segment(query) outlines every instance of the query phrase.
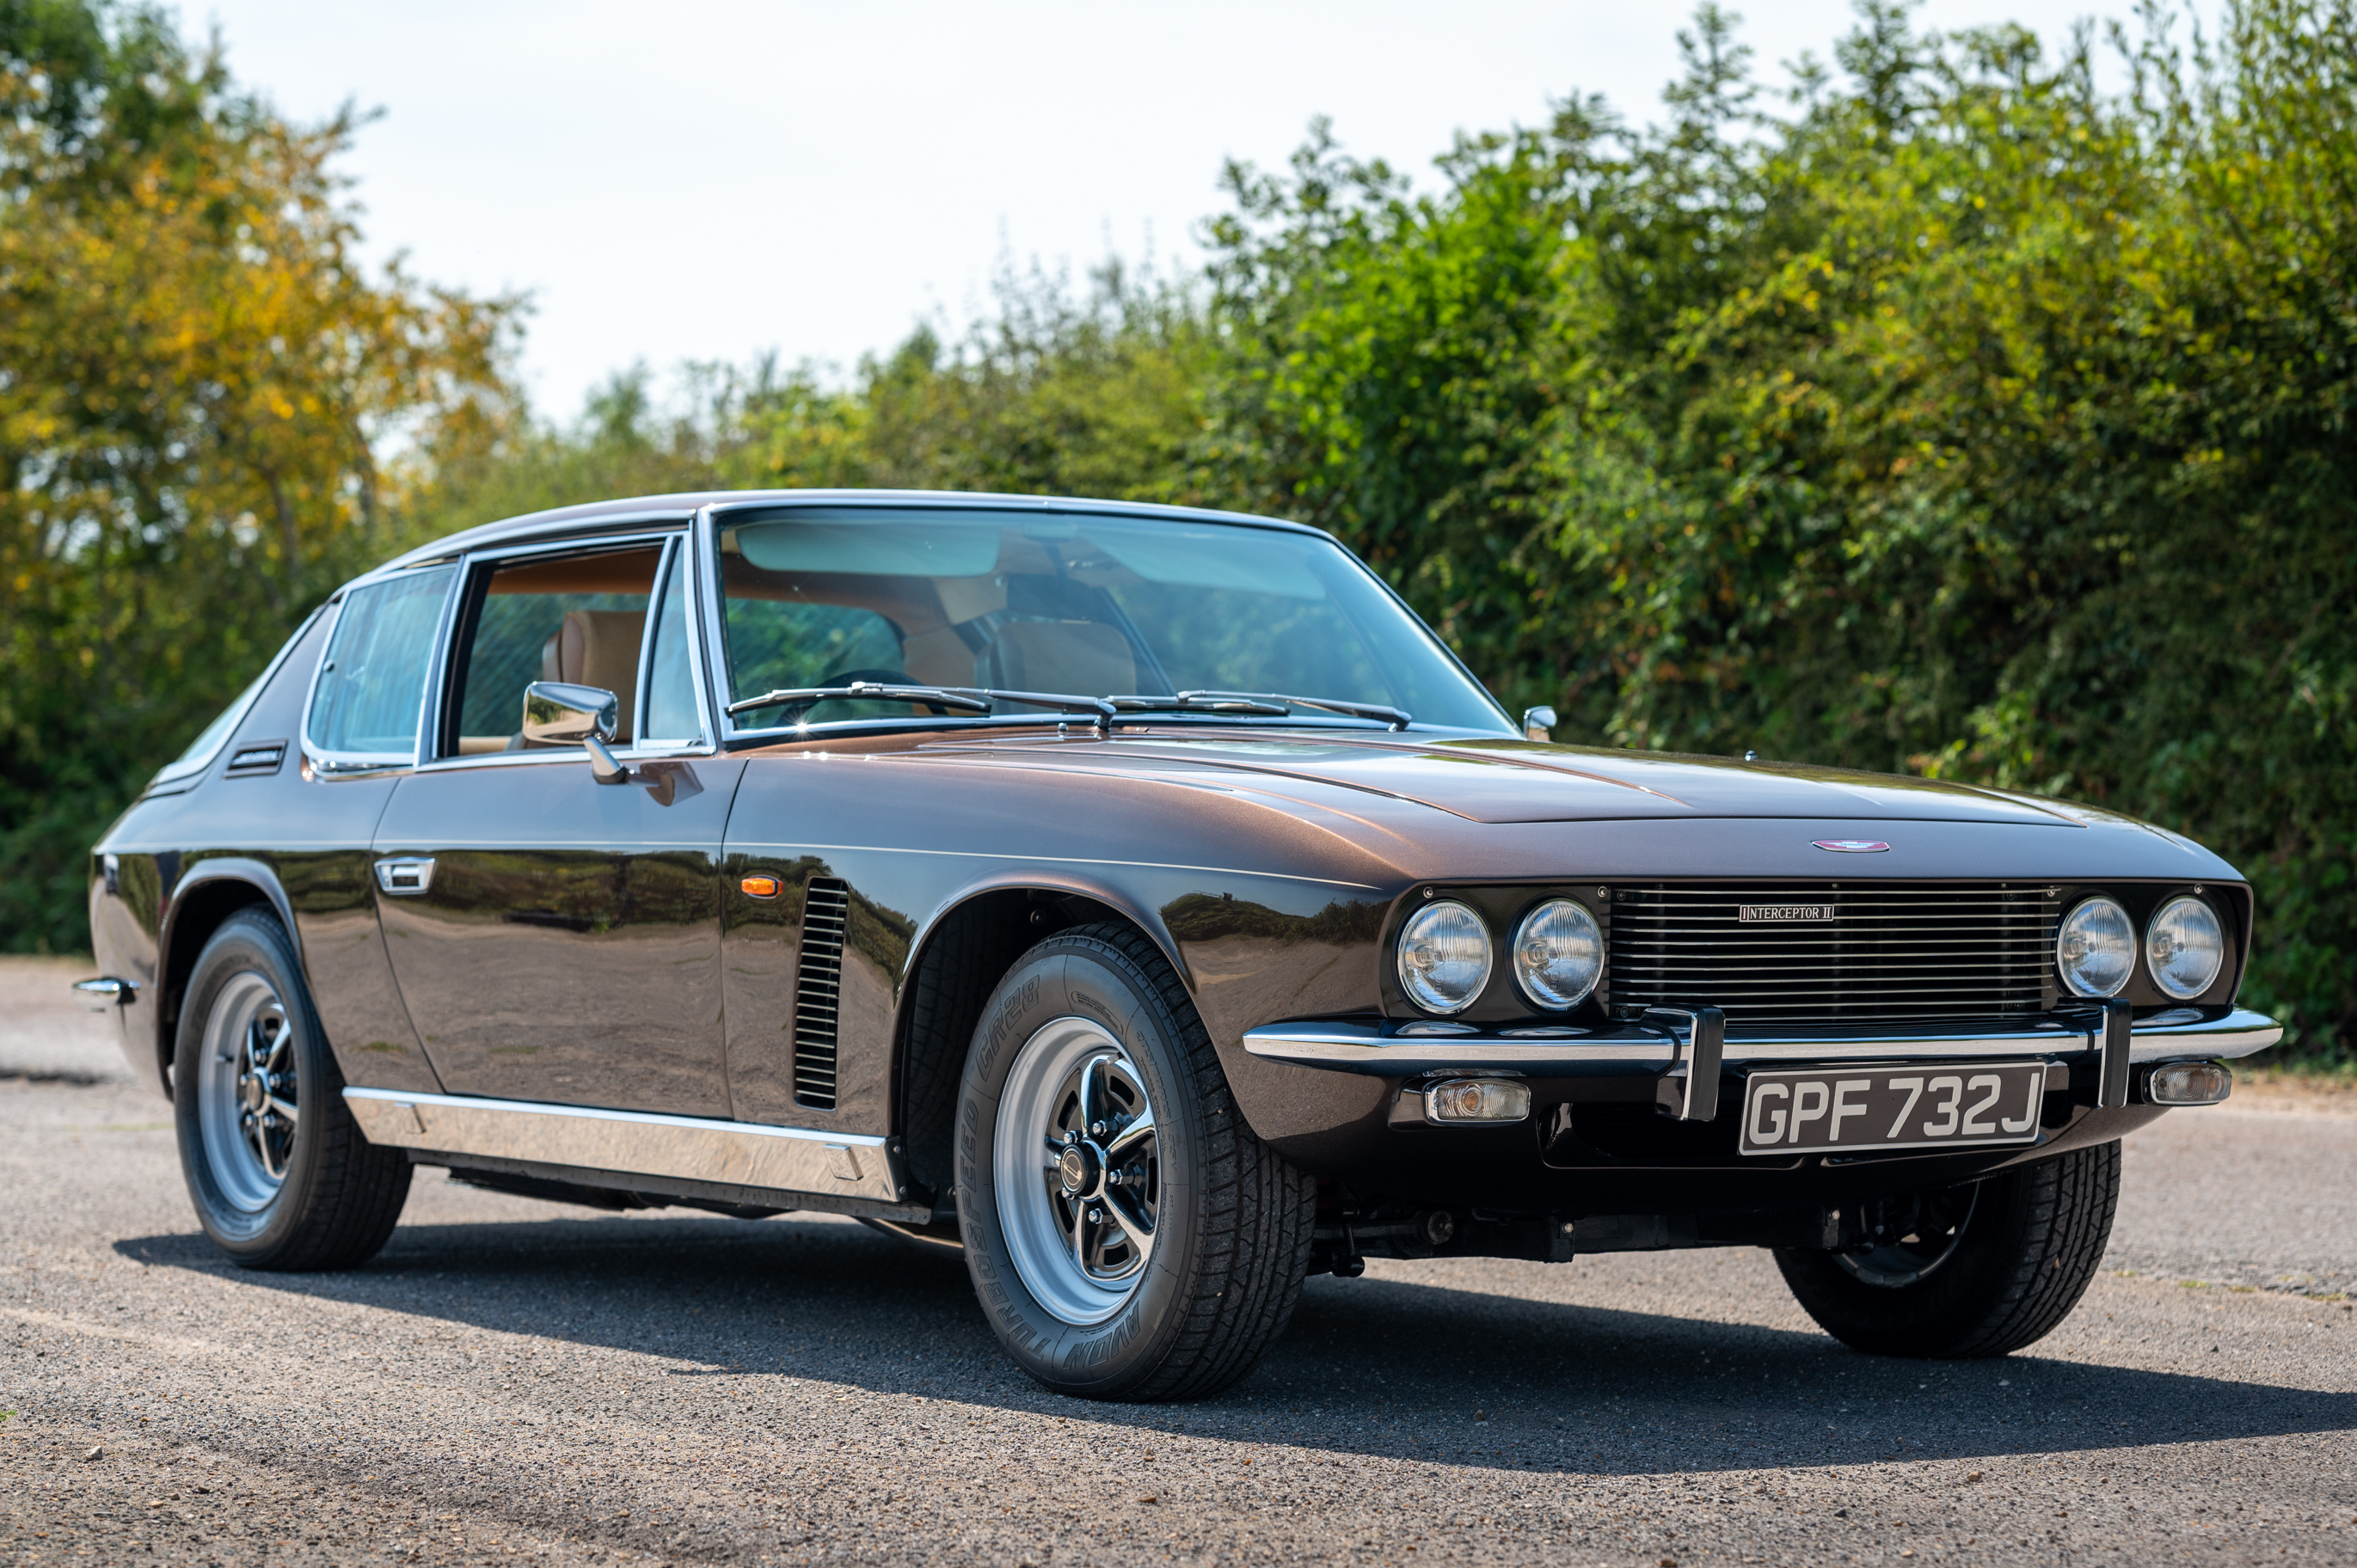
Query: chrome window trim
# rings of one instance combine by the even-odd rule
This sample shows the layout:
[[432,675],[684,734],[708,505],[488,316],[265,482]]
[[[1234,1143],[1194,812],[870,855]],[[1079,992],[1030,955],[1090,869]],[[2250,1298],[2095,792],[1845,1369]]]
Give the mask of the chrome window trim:
[[[701,560],[695,582],[707,595],[705,623],[710,671],[706,713],[721,725],[714,731],[721,746],[748,741],[773,743],[824,734],[874,732],[879,720],[842,720],[815,725],[740,727],[726,711],[727,685],[717,536],[726,516],[740,511],[775,511],[802,506],[836,508],[856,505],[892,510],[990,510],[1092,515],[1177,522],[1208,522],[1314,536],[1328,542],[1387,595],[1499,715],[1501,732],[1519,734],[1494,696],[1448,645],[1378,573],[1329,531],[1280,519],[1158,507],[1151,503],[1082,502],[1066,499],[924,492],[813,493],[807,496],[772,496],[706,504],[695,512],[691,534]],[[1001,723],[1027,727],[1055,722],[1055,714],[978,715],[952,721],[959,728]],[[1494,733],[1411,723],[1409,732],[1429,731],[1490,736]],[[888,722],[913,728],[944,728],[940,719]]]
[[352,776],[413,768],[430,744],[435,702],[456,600],[466,578],[462,564],[454,570],[436,619],[427,656],[420,703],[417,742],[411,753],[333,753],[315,745],[308,732],[309,720],[315,709],[317,685],[335,641],[340,618],[353,593],[392,582],[412,574],[451,569],[454,564],[446,559],[425,562],[395,570],[381,569],[350,581],[332,595],[321,611],[333,610],[319,659],[311,671],[298,727],[298,742],[305,773]]
[[[491,546],[456,557],[458,582],[445,610],[430,675],[429,699],[434,710],[428,722],[421,725],[418,757],[410,766],[420,771],[443,771],[453,768],[522,761],[585,761],[587,753],[567,750],[441,757],[434,754],[453,696],[447,682],[455,656],[457,609],[476,570],[544,555],[594,554],[652,544],[660,551],[653,585],[660,591],[671,547],[686,534],[675,516],[668,529],[526,542]],[[709,743],[696,745],[614,748],[617,757],[649,760],[710,756],[717,749]],[[646,642],[642,634],[638,697],[641,702],[646,682]],[[649,619],[653,619],[651,594]]]
[[[1582,1034],[1540,1041],[1508,1037],[1501,1028],[1480,1035],[1426,1036],[1394,1033],[1390,1025],[1348,1021],[1269,1023],[1246,1031],[1242,1043],[1254,1057],[1291,1065],[1391,1077],[1489,1068],[1534,1075],[1588,1072],[1600,1064],[1662,1071],[1676,1060],[1677,1044],[1668,1035],[1634,1025],[1609,1026]],[[1792,1030],[1739,1037],[1731,1030],[1724,1043],[1723,1064],[1729,1066],[1974,1057],[2039,1057],[2097,1049],[2101,1022],[2072,1027],[1813,1036]],[[2132,1062],[2141,1065],[2187,1057],[2239,1058],[2266,1048],[2281,1039],[2282,1026],[2264,1015],[2236,1006],[2220,1017],[2176,1024],[2141,1023],[2132,1028]]]
[[[701,599],[699,578],[692,557],[695,542],[692,530],[674,535],[659,571],[641,648],[631,755],[652,757],[707,755],[715,748],[712,710],[700,650],[703,639],[696,612]],[[683,575],[685,615],[683,627],[689,642],[686,660],[696,712],[702,716],[704,734],[694,737],[642,740],[637,736],[649,708],[661,607],[673,573]]]

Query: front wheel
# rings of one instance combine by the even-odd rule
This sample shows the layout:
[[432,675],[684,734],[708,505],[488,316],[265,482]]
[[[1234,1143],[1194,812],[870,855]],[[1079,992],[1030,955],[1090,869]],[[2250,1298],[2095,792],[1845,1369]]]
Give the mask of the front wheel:
[[2093,1277],[2106,1246],[2117,1202],[2122,1150],[2115,1142],[2067,1154],[1964,1187],[1868,1203],[1862,1211],[1869,1249],[1852,1252],[1778,1251],[1778,1265],[1803,1308],[1826,1331],[1856,1348],[1880,1355],[1960,1359],[2001,1356],[2044,1337],[2073,1309]]
[[1211,1044],[1178,979],[1151,943],[1129,928],[1103,924],[1063,932],[1034,947],[999,983],[976,1030],[961,1088],[955,1146],[957,1203],[970,1273],[1001,1344],[1032,1377],[1059,1392],[1098,1399],[1170,1400],[1209,1396],[1243,1377],[1286,1324],[1305,1277],[1315,1215],[1315,1183],[1261,1144],[1242,1122]]
[[178,1023],[172,1083],[182,1168],[199,1222],[210,1239],[236,1262],[257,1269],[319,1270],[352,1266],[375,1254],[393,1230],[409,1188],[412,1169],[404,1152],[369,1144],[340,1098],[343,1084],[310,1001],[290,940],[275,917],[251,909],[233,916],[210,938],[196,961]]

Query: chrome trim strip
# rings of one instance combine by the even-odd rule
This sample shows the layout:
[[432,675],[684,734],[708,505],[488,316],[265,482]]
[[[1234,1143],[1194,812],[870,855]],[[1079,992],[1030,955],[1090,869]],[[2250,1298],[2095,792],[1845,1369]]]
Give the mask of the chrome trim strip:
[[[1492,1035],[1433,1037],[1387,1034],[1383,1025],[1342,1021],[1275,1022],[1246,1031],[1243,1044],[1256,1058],[1293,1065],[1391,1077],[1491,1069],[1542,1077],[1551,1072],[1582,1073],[1602,1065],[1661,1072],[1677,1059],[1676,1043],[1639,1026],[1622,1025],[1540,1044]],[[1949,1058],[2050,1057],[2094,1049],[2099,1023],[2092,1018],[2084,1028],[1823,1037],[1787,1034],[1740,1038],[1731,1030],[1724,1044],[1724,1065]],[[2133,1031],[2133,1059],[2137,1065],[2197,1057],[2217,1058],[2246,1056],[2278,1042],[2283,1030],[2272,1018],[2239,1007],[2220,1018],[2164,1025],[2140,1024]]]
[[904,1185],[898,1158],[885,1137],[716,1120],[492,1099],[347,1087],[343,1097],[371,1144],[433,1153],[477,1155],[588,1169],[891,1203],[904,1200]]
[[2132,1062],[2141,1064],[2198,1057],[2229,1058],[2245,1057],[2277,1044],[2283,1036],[2283,1026],[2269,1016],[2237,1006],[2220,1018],[2164,1025],[2149,1020],[2133,1026]]

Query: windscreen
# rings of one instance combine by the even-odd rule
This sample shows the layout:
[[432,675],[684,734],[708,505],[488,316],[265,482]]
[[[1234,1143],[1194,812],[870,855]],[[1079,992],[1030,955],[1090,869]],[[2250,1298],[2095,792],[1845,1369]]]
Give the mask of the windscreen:
[[[812,507],[732,523],[719,536],[729,700],[856,681],[1098,697],[1170,696],[1190,690],[1285,694],[1402,708],[1418,723],[1494,732],[1506,727],[1499,711],[1411,615],[1343,551],[1318,536],[1239,525],[1128,516],[915,509]],[[802,709],[808,723],[909,713],[909,705],[836,702]],[[753,712],[742,723],[777,722],[775,715]]]

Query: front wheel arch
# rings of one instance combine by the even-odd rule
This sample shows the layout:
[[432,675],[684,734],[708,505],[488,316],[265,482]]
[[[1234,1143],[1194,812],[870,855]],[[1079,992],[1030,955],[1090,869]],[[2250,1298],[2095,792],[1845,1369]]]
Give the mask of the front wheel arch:
[[1076,881],[1008,877],[976,885],[959,893],[918,933],[899,992],[894,1032],[893,1106],[911,1181],[932,1194],[937,1211],[946,1207],[951,1183],[951,1141],[959,1082],[975,1026],[995,987],[1033,945],[1056,932],[1084,925],[1119,925],[1154,944],[1193,994],[1169,935],[1110,889]]

